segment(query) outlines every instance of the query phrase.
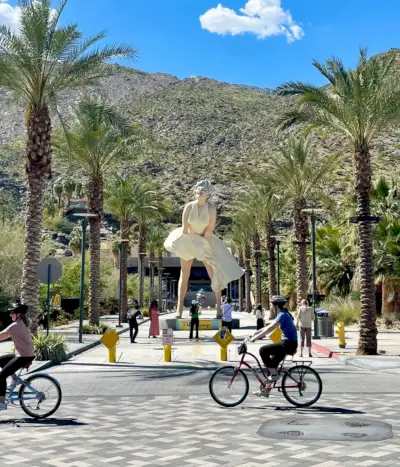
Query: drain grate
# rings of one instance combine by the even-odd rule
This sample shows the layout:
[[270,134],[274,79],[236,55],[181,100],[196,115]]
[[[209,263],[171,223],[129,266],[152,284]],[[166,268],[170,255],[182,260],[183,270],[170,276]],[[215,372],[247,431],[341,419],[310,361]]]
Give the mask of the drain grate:
[[293,439],[322,440],[347,441],[382,441],[393,437],[392,426],[386,423],[372,420],[364,420],[356,419],[346,420],[335,418],[311,418],[304,417],[300,418],[289,418],[266,421],[260,428],[257,433],[259,436],[276,439]]

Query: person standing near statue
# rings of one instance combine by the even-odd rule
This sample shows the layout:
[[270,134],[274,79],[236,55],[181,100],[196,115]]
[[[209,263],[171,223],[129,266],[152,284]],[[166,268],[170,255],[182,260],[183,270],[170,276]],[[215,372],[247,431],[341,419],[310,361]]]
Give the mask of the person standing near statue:
[[194,327],[196,330],[196,340],[200,339],[199,338],[199,308],[198,304],[195,299],[194,301],[193,299],[190,310],[191,321],[190,326],[190,331],[189,340],[193,339],[193,335]]
[[213,234],[216,223],[216,207],[209,202],[211,196],[212,188],[210,180],[202,180],[196,184],[194,188],[196,200],[186,204],[182,216],[182,227],[172,231],[164,243],[164,248],[168,251],[175,254],[180,258],[181,268],[178,291],[177,317],[182,318],[185,295],[187,291],[191,268],[194,258],[202,261],[211,280],[211,286],[216,295],[217,311],[217,317],[221,317],[221,291],[227,287],[228,283],[239,279],[244,273],[224,243]]
[[222,327],[226,327],[232,334],[232,316],[233,308],[232,301],[230,297],[228,297],[225,302],[222,306]]

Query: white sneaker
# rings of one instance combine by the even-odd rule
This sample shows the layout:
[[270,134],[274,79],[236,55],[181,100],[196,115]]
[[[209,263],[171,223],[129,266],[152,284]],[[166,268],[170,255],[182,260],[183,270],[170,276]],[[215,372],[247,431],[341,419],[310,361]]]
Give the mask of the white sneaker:
[[279,380],[280,378],[280,376],[278,375],[269,375],[267,378],[268,381],[271,382],[275,382]]
[[253,392],[253,395],[255,395],[259,397],[261,396],[266,397],[268,398],[270,394],[270,389],[268,388],[261,388],[260,390]]
[[0,403],[0,411],[2,411],[7,410],[7,406],[8,407],[6,403]]

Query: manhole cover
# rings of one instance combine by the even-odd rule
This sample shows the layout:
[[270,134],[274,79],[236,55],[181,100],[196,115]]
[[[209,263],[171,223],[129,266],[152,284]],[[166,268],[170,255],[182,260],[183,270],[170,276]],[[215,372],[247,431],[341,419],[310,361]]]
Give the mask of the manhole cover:
[[386,423],[372,420],[364,420],[356,419],[346,420],[334,418],[288,418],[268,421],[263,424],[258,431],[257,434],[266,438],[283,439],[325,440],[344,441],[382,441],[393,437],[392,426]]

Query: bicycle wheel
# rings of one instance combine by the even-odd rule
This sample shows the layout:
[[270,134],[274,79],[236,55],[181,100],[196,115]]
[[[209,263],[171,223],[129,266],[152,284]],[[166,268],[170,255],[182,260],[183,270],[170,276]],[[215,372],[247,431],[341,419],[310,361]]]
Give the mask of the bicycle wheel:
[[306,366],[299,365],[289,369],[285,374],[282,380],[282,392],[287,401],[297,407],[307,407],[312,405],[317,402],[321,395],[323,388],[321,378],[315,370]]
[[25,384],[21,385],[19,392],[20,405],[26,414],[37,419],[44,419],[54,414],[61,404],[62,396],[61,388],[59,384],[55,379],[48,375],[33,375],[26,378],[25,381],[30,387]]
[[213,399],[219,404],[225,407],[233,407],[238,405],[246,399],[249,391],[249,385],[248,378],[242,370],[238,370],[233,366],[227,366],[219,369],[213,374],[210,380],[209,387],[210,393]]

